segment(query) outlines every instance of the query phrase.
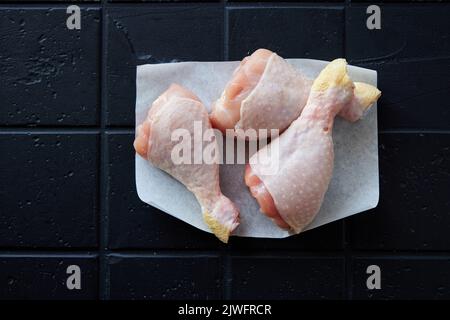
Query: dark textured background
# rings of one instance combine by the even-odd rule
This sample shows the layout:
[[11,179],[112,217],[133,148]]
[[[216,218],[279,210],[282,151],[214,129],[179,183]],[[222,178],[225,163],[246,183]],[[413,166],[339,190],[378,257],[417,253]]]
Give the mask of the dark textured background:
[[[191,298],[325,299],[450,298],[450,3],[392,3],[388,0],[382,4],[382,29],[370,31],[365,28],[367,2],[308,3],[294,2],[284,4],[239,2],[183,3],[140,3],[82,1],[82,27],[80,31],[66,29],[66,4],[62,1],[30,1],[26,4],[11,1],[0,5],[0,298],[113,299]],[[197,230],[141,202],[135,191],[133,139],[134,134],[135,66],[139,64],[191,60],[207,61],[237,59],[260,47],[270,48],[285,57],[328,59],[344,56],[353,64],[377,70],[383,95],[379,103],[380,204],[376,209],[284,240],[233,238],[227,247],[212,236]],[[372,264],[380,265],[382,272],[382,290],[366,290],[366,267]],[[82,289],[69,291],[65,286],[67,265],[78,264],[82,271]]]

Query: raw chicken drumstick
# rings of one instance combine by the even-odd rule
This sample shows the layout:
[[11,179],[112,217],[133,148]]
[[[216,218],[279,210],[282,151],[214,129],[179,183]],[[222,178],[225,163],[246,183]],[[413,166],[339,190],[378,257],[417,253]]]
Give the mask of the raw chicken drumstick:
[[[305,77],[285,60],[276,54],[266,49],[258,49],[250,56],[243,59],[220,97],[212,106],[211,121],[214,127],[224,132],[228,129],[255,129],[257,134],[259,129],[278,129],[281,133],[300,115],[307,101],[312,83],[313,82]],[[347,120],[352,122],[360,119],[366,109],[363,95],[359,95],[361,91],[365,91],[368,85],[363,83],[355,83],[355,98],[340,111],[340,115]]]
[[175,164],[170,157],[174,147],[180,141],[172,141],[171,136],[173,131],[180,128],[186,129],[190,132],[191,142],[190,146],[194,146],[194,122],[201,122],[202,133],[211,128],[207,111],[198,98],[190,91],[176,84],[172,84],[161,96],[154,101],[144,122],[138,126],[134,146],[137,153],[144,158],[148,160],[155,166],[163,170],[185,185],[196,197],[201,206],[204,220],[209,227],[220,240],[226,243],[230,234],[239,224],[239,213],[235,205],[226,197],[222,194],[219,184],[219,162],[215,161],[211,164],[202,163],[198,164]]
[[[320,208],[332,175],[334,158],[332,135],[332,129],[335,116],[350,104],[355,103],[354,94],[360,95],[359,101],[367,108],[377,100],[381,94],[379,90],[374,87],[367,85],[355,88],[346,71],[346,60],[337,58],[326,66],[312,85],[308,100],[304,109],[299,118],[295,120],[285,132],[251,157],[245,173],[245,181],[252,194],[257,200],[262,211],[279,226],[286,229],[292,229],[295,233],[299,233],[313,220]],[[277,171],[268,171],[267,167],[276,168],[275,161],[279,166]],[[278,146],[278,154],[274,151]]]

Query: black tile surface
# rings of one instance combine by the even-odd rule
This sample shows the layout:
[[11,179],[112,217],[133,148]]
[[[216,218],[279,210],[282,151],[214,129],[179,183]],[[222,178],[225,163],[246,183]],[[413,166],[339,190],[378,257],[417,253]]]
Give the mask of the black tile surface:
[[81,30],[69,30],[66,26],[66,20],[69,16],[65,7],[51,8],[32,7],[22,8],[18,7],[10,8],[0,7],[0,71],[2,78],[0,85],[0,100],[2,104],[2,112],[0,112],[0,125],[9,125],[34,126],[95,125],[99,119],[99,100],[100,92],[99,77],[100,55],[100,9],[81,7]]
[[380,201],[378,207],[370,212],[355,216],[351,220],[351,243],[353,248],[362,249],[406,250],[450,250],[450,237],[448,233],[450,226],[450,201],[448,194],[450,187],[450,134],[428,133],[390,133],[380,134],[379,146],[380,166]]
[[339,299],[343,298],[344,286],[344,259],[340,258],[331,258],[300,257],[286,255],[281,257],[256,257],[252,256],[244,257],[233,257],[231,262],[232,276],[232,280],[231,299],[274,299],[278,300],[297,299]]
[[[0,255],[0,300],[11,299],[17,300],[30,299],[48,300],[53,299],[57,300],[74,299],[79,300],[98,299],[98,274],[97,259],[94,257],[84,256],[38,256]],[[68,289],[67,283],[68,279],[74,272],[67,268],[71,266],[78,266],[80,273],[80,289]]]
[[344,8],[269,8],[234,8],[228,10],[229,20],[228,26],[229,38],[229,60],[240,60],[245,56],[259,48],[266,48],[274,51],[286,58],[299,58],[332,59],[343,55],[344,42]]
[[0,149],[2,153],[0,161],[0,247],[95,247],[97,243],[98,175],[98,136],[94,134],[74,133],[70,134],[44,133],[31,133],[27,134],[11,133],[0,133]]
[[362,60],[390,60],[413,59],[436,58],[449,55],[450,45],[448,41],[450,25],[448,17],[450,10],[450,6],[437,4],[431,5],[413,5],[409,6],[399,5],[381,4],[381,30],[369,30],[366,26],[367,16],[366,11],[367,5],[357,5],[347,8],[346,30],[348,35],[346,44],[348,57],[357,61]]
[[110,295],[111,299],[131,299],[135,300],[150,299],[218,299],[222,297],[222,268],[217,257],[211,256],[160,257],[156,255],[148,257],[128,257],[122,256],[109,256],[110,278]]
[[198,61],[213,61],[222,60],[223,54],[223,10],[221,6],[205,4],[201,5],[194,5],[172,6],[151,6],[110,8],[108,12],[108,65],[107,69],[108,77],[107,119],[108,125],[134,126],[135,94],[135,84],[136,66],[142,64],[193,60]]
[[365,25],[368,16],[365,12],[367,6],[355,6],[347,9],[346,33],[346,54],[352,63],[358,65],[377,70],[379,87],[383,94],[378,104],[380,129],[407,128],[450,129],[450,100],[448,96],[450,77],[450,14],[450,5],[411,6],[381,5],[381,30],[368,30]]
[[296,235],[282,239],[254,238],[234,237],[230,239],[230,245],[233,250],[276,250],[288,250],[311,251],[322,251],[327,250],[331,251],[342,250],[344,245],[343,241],[344,237],[343,232],[343,221],[337,221],[321,227]]
[[109,172],[108,179],[109,217],[109,246],[114,249],[122,248],[214,248],[223,247],[220,241],[210,234],[195,228],[161,211],[142,202],[137,195],[135,179],[135,153],[133,147],[134,134],[107,134],[109,159],[108,168]]
[[[450,296],[450,257],[444,257],[429,258],[425,257],[399,257],[395,258],[389,257],[358,257],[353,260],[352,266],[353,270],[353,275],[352,294],[354,299],[425,299],[429,300],[442,299],[448,300]],[[373,265],[380,267],[381,279],[381,288],[369,290],[366,283],[368,278],[373,271],[368,274],[367,268]]]
[[[333,1],[277,3],[273,1],[213,1],[209,3],[171,0],[87,1],[82,6],[82,29],[74,32],[66,28],[66,5],[84,1],[9,1],[0,5],[0,238],[0,299],[216,299],[223,298],[246,299],[450,299],[450,252],[448,191],[450,187],[450,86],[450,3],[409,4],[404,1],[381,1],[382,30],[369,31],[366,27],[368,1]],[[378,70],[378,85],[383,92],[379,105],[380,204],[376,209],[287,239],[264,239],[232,238],[229,245],[223,245],[217,239],[143,203],[136,193],[133,142],[136,66],[141,64],[196,60],[211,61],[239,59],[260,47],[267,47],[286,57],[329,59],[344,56],[353,64]],[[82,290],[66,289],[67,267],[72,264],[80,266],[82,273]],[[368,265],[380,265],[382,290],[370,292],[366,286]]]

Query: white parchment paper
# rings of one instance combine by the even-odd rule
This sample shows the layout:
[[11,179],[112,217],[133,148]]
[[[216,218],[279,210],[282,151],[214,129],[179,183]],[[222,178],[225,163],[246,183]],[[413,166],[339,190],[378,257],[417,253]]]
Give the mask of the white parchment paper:
[[[376,105],[374,105],[362,120],[352,124],[336,117],[333,135],[335,154],[334,174],[320,211],[315,219],[307,229],[311,229],[354,214],[376,207],[379,197],[379,186],[377,136],[377,118]],[[209,112],[213,101],[218,98],[239,62],[188,62],[137,66],[136,126],[143,121],[153,101],[172,83],[177,83],[193,91],[202,100]],[[141,200],[204,231],[210,232],[202,219],[200,206],[193,195],[180,183],[164,172],[154,167],[147,161],[136,155],[136,182],[138,194]],[[277,227],[259,211],[259,206],[244,183],[244,165],[220,165],[220,182],[223,193],[231,199],[240,209],[241,223],[233,235],[251,237],[283,238],[291,235]],[[311,79],[315,78],[328,62],[306,59],[288,59],[290,63]],[[375,71],[352,66],[347,69],[353,81],[365,82],[373,85],[377,85],[377,76]]]

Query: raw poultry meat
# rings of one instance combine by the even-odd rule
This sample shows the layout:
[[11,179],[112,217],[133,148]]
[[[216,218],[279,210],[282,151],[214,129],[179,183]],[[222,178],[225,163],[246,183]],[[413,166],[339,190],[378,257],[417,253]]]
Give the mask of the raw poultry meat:
[[344,110],[350,118],[355,119],[359,117],[361,113],[348,111],[348,106],[356,106],[366,109],[378,99],[381,93],[377,88],[365,84],[355,85],[350,79],[346,70],[346,60],[337,58],[326,66],[312,85],[307,102],[299,118],[294,121],[285,132],[251,157],[245,171],[245,181],[253,195],[257,200],[263,213],[273,220],[281,228],[290,229],[297,233],[301,232],[314,218],[320,209],[322,202],[332,176],[334,157],[332,135],[332,129],[335,116]]
[[284,130],[294,120],[298,117],[308,97],[310,82],[282,58],[275,53],[265,49],[258,49],[250,56],[243,59],[238,68],[234,71],[233,76],[219,99],[213,104],[211,118],[213,126],[225,132],[226,129],[275,129]]
[[[277,54],[266,49],[258,49],[250,56],[244,58],[233,74],[232,78],[226,86],[221,96],[212,106],[211,121],[214,127],[224,132],[228,129],[255,129],[257,134],[259,129],[278,129],[281,133],[300,115],[307,101],[312,82]],[[360,119],[365,110],[364,95],[360,96],[360,91],[364,92],[369,85],[362,83],[355,83],[355,98],[340,111],[340,116],[351,122]]]
[[[171,157],[172,151],[179,141],[173,141],[171,135],[177,129],[187,129],[190,135],[190,146],[194,147],[194,132],[195,122],[200,123],[202,132],[206,132],[211,126],[207,111],[199,99],[190,91],[176,84],[172,84],[161,96],[154,101],[144,122],[137,127],[134,148],[139,155],[148,160],[155,166],[163,170],[182,183],[193,193],[200,204],[204,220],[209,227],[221,241],[227,242],[230,234],[239,224],[239,213],[232,201],[222,194],[219,184],[219,161],[195,163],[175,163]],[[212,143],[218,144],[213,136],[211,141],[202,141],[202,150]],[[214,157],[219,157],[219,154],[214,154]]]

